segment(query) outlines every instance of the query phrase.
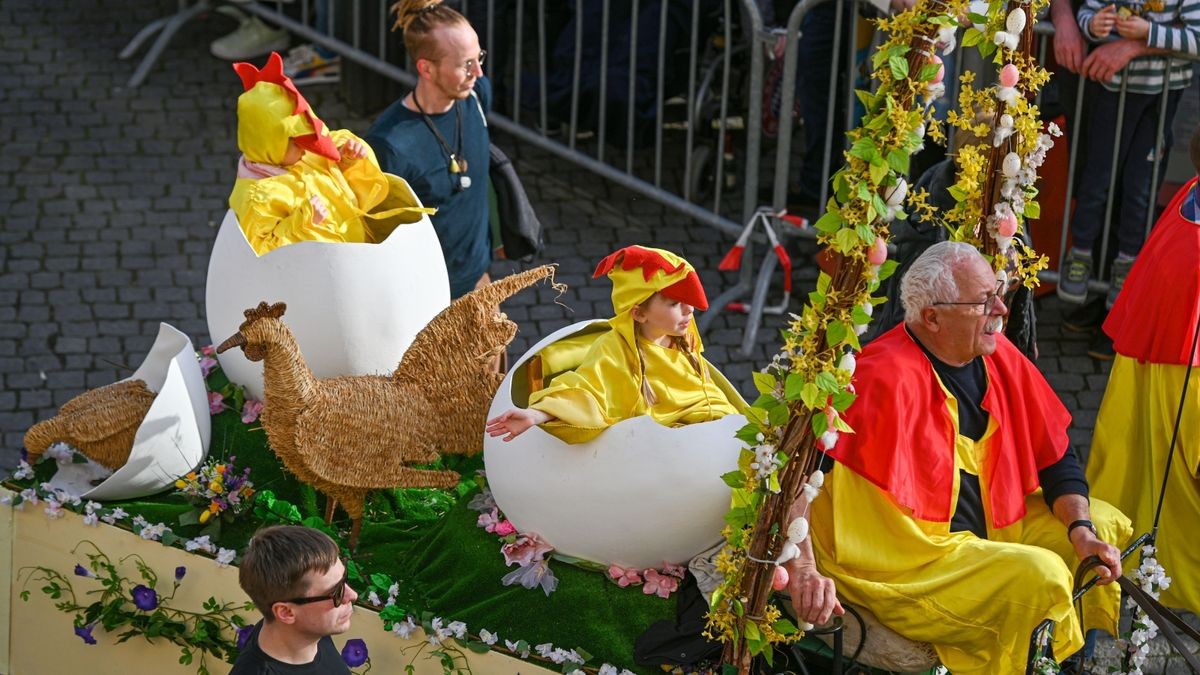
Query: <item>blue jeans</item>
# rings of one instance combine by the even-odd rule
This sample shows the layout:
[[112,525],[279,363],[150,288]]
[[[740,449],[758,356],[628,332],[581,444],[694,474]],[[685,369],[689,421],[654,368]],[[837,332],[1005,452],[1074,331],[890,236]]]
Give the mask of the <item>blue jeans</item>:
[[1116,169],[1118,173],[1117,187],[1121,196],[1120,210],[1115,221],[1119,252],[1132,256],[1138,253],[1144,242],[1148,210],[1154,206],[1153,198],[1165,172],[1171,141],[1171,125],[1184,89],[1170,91],[1167,96],[1162,157],[1159,163],[1157,180],[1151,185],[1161,94],[1143,94],[1127,93],[1120,139],[1115,139],[1119,93],[1098,87],[1086,103],[1090,116],[1087,136],[1084,140],[1087,160],[1081,171],[1071,228],[1075,248],[1090,250],[1100,243],[1111,176],[1114,149],[1118,150]]

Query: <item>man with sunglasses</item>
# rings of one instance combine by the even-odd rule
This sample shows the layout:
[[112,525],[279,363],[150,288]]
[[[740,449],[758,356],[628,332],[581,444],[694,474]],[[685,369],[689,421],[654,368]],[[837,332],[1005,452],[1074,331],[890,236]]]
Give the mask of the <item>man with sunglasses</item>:
[[310,528],[295,526],[271,526],[258,531],[250,542],[239,569],[239,584],[263,614],[263,620],[253,627],[243,646],[230,675],[349,675],[350,671],[329,636],[344,633],[349,629],[354,601],[359,595],[347,584],[347,569],[340,559],[338,546],[324,533]]
[[[1088,484],[1066,434],[1071,416],[1033,364],[1002,334],[1006,307],[995,270],[975,248],[962,242],[939,242],[916,259],[900,283],[905,321],[867,345],[852,368],[855,400],[843,417],[855,432],[838,434],[828,454],[836,461],[824,482],[826,496],[792,508],[796,516],[811,508],[811,549],[790,564],[790,594],[798,616],[813,623],[825,622],[846,601],[871,611],[883,624],[906,638],[933,645],[942,664],[955,674],[1024,672],[1032,630],[1047,619],[1057,622],[1051,645],[1060,661],[1083,647],[1083,630],[1099,627],[1115,634],[1119,615],[1119,587],[1110,584],[1121,572],[1120,546],[1133,534],[1128,518],[1106,503],[1088,498]],[[1073,571],[1090,557],[1089,568],[1101,585],[1084,596],[1081,625],[1072,604]]]
[[491,242],[488,205],[488,178],[490,147],[485,111],[490,109],[492,92],[490,81],[482,74],[487,52],[481,49],[477,33],[459,12],[437,0],[402,0],[394,5],[396,28],[401,28],[406,52],[419,78],[414,90],[387,108],[374,122],[365,137],[384,171],[406,179],[424,206],[438,208],[431,220],[443,250],[452,300],[490,282]]

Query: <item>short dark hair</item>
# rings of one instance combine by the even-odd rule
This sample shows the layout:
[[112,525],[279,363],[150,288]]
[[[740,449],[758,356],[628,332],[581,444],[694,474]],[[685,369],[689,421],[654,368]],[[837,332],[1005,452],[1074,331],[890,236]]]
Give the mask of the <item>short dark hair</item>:
[[260,529],[250,540],[239,569],[239,584],[262,613],[266,622],[274,621],[272,608],[276,603],[308,594],[305,578],[309,572],[323,574],[333,567],[340,555],[339,547],[329,536],[315,529],[299,526],[277,525]]

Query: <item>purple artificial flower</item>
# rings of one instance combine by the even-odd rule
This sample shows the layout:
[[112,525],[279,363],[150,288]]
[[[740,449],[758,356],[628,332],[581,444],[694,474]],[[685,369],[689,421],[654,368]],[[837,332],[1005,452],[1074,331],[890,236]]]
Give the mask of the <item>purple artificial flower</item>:
[[246,625],[237,629],[237,646],[238,650],[244,649],[247,644],[254,629],[254,625]]
[[353,668],[363,665],[368,659],[368,650],[364,640],[355,638],[347,640],[341,652],[342,657],[347,666]]
[[208,398],[210,413],[210,415],[217,415],[224,411],[225,406],[224,399],[221,393],[210,391],[208,394]]
[[158,598],[155,590],[142,584],[138,584],[132,589],[131,594],[133,602],[137,608],[143,611],[152,611],[158,607]]
[[94,623],[83,627],[78,626],[74,628],[74,633],[83,640],[86,644],[91,645],[97,644],[97,640],[93,637],[92,632],[96,624]]
[[78,576],[90,578],[94,576],[92,572],[86,568],[79,564],[77,564],[74,570],[74,574]]
[[186,574],[187,570],[186,566],[178,566],[175,570],[175,579],[176,583],[180,582]]

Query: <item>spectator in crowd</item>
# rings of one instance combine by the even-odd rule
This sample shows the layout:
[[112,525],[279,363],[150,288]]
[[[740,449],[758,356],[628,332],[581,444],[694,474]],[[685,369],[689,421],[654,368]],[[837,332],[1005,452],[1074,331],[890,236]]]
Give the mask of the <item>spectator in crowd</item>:
[[[1111,308],[1142,246],[1148,212],[1153,206],[1158,177],[1151,175],[1157,162],[1160,171],[1165,167],[1172,121],[1183,90],[1192,82],[1191,61],[1169,58],[1172,51],[1200,57],[1200,3],[1195,0],[1165,0],[1152,7],[1149,3],[1119,8],[1099,0],[1087,0],[1076,15],[1083,36],[1094,42],[1104,42],[1081,65],[1084,75],[1104,85],[1096,91],[1091,105],[1085,162],[1076,197],[1078,202],[1070,225],[1074,243],[1061,264],[1057,295],[1065,301],[1082,304],[1088,296],[1087,285],[1096,266],[1105,209],[1115,153],[1122,198],[1120,215],[1115,221],[1118,254],[1112,264],[1106,305]],[[1158,138],[1159,112],[1165,103],[1165,139]],[[1126,90],[1123,108],[1119,107],[1122,85]],[[1120,138],[1115,137],[1120,124]]]
[[356,592],[347,583],[347,568],[340,559],[338,545],[319,530],[297,526],[270,526],[260,530],[252,537],[239,568],[239,584],[264,616],[251,630],[229,675],[266,675],[274,673],[303,673],[307,675],[351,675],[330,636],[344,633],[349,629]]
[[369,129],[366,139],[384,171],[406,179],[424,206],[438,208],[431,219],[440,241],[448,272],[452,299],[490,282],[487,272],[491,257],[487,186],[490,151],[485,111],[491,108],[491,87],[481,68],[486,54],[480,48],[477,33],[462,15],[437,0],[402,0],[392,7],[397,15],[396,24],[403,32],[405,48],[417,71],[418,83],[413,91],[387,108]]

